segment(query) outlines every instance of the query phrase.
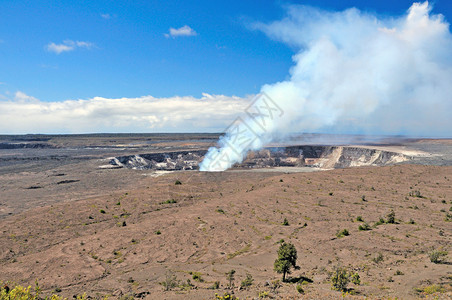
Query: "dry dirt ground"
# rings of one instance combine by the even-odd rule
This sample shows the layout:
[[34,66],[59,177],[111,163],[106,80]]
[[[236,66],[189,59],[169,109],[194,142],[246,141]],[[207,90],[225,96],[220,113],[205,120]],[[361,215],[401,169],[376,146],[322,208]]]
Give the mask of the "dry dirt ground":
[[[86,167],[87,176],[60,185],[55,182],[74,179],[67,175],[56,176],[60,171],[67,174],[68,166],[50,170],[39,178],[40,189],[26,189],[29,199],[34,192],[41,200],[0,220],[0,280],[32,286],[37,279],[46,295],[55,292],[69,298],[84,292],[94,298],[109,295],[111,299],[131,296],[149,299],[213,299],[216,293],[232,292],[241,299],[252,299],[264,292],[277,299],[338,299],[342,293],[331,289],[329,274],[337,266],[347,267],[360,275],[361,285],[349,284],[351,298],[386,299],[414,299],[424,297],[446,299],[452,298],[452,166],[399,165],[395,166],[351,168],[309,173],[253,172],[231,172],[207,173],[192,171],[170,173],[158,177],[146,176],[146,171],[120,169],[100,170],[93,164]],[[280,239],[294,244],[298,252],[298,269],[291,274],[292,282],[299,279],[305,294],[299,294],[296,289],[297,283],[282,283],[281,287],[273,289],[271,282],[282,278],[272,270]],[[166,292],[161,284],[170,271],[180,280],[180,286]],[[448,251],[449,255],[439,264],[431,263],[428,254],[432,250]],[[375,224],[381,217],[385,219],[392,209],[395,213],[396,224]],[[248,273],[255,279],[253,285],[245,290],[237,288]],[[227,288],[226,271],[236,270],[233,290]],[[371,226],[371,230],[359,231],[358,215]],[[346,228],[351,235],[338,238],[335,233]],[[220,289],[210,289],[215,281],[220,281]],[[4,186],[1,193],[13,193]],[[432,295],[425,293],[436,289],[440,291]],[[289,226],[281,225],[286,217]],[[188,278],[193,286],[186,285]],[[3,175],[2,182],[9,180]],[[29,182],[21,184],[29,187]]]

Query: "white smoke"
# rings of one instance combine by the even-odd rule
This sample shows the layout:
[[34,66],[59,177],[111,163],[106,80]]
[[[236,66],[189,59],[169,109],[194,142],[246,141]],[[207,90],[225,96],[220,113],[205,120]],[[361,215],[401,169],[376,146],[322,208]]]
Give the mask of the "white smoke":
[[379,18],[353,8],[340,12],[328,12],[305,6],[290,6],[285,19],[269,24],[255,24],[255,28],[264,32],[272,38],[282,41],[300,50],[293,58],[295,64],[290,71],[290,80],[263,86],[261,90],[282,110],[284,117],[276,118],[262,130],[250,116],[242,122],[248,124],[259,137],[251,143],[239,144],[235,132],[228,130],[219,142],[219,148],[212,147],[200,167],[204,171],[221,171],[242,160],[249,150],[261,148],[274,139],[291,132],[316,132],[376,134],[399,134],[415,136],[450,137],[452,125],[452,37],[449,26],[442,15],[432,13],[427,1],[423,3],[414,3],[405,15],[397,18]]

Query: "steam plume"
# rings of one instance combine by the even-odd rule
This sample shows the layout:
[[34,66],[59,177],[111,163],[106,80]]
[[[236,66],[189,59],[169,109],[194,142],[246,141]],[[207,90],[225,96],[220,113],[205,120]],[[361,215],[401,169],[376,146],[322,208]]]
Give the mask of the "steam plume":
[[414,3],[404,16],[396,18],[379,18],[353,8],[340,12],[328,12],[305,6],[290,6],[285,19],[268,24],[255,24],[255,28],[262,31],[272,38],[286,43],[299,50],[293,58],[295,64],[290,71],[290,80],[264,85],[261,89],[281,111],[285,116],[271,119],[263,131],[251,114],[242,121],[259,137],[246,144],[237,142],[236,131],[229,129],[219,141],[219,148],[211,147],[200,168],[205,171],[221,171],[242,160],[249,150],[257,149],[290,132],[313,132],[379,134],[399,134],[415,136],[445,137],[451,135],[452,121],[452,37],[449,26],[442,15],[431,14],[431,8],[427,1],[423,3]]

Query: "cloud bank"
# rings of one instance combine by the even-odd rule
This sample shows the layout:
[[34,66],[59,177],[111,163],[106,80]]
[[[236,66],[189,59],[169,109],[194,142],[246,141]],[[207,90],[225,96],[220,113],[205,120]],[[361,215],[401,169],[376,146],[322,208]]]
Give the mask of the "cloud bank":
[[47,45],[46,47],[47,51],[52,52],[57,54],[61,54],[63,52],[67,52],[72,51],[78,48],[81,48],[90,49],[94,47],[94,44],[89,42],[83,41],[79,41],[65,40],[64,42],[60,44],[56,44],[52,42]]
[[[260,137],[255,140],[250,133],[239,141],[236,131],[228,131],[220,141],[218,148],[211,148],[209,154],[211,158],[206,159],[201,166],[203,170],[225,170],[234,163],[242,160],[248,150],[260,148],[274,139],[290,132],[307,132],[383,134],[400,134],[416,136],[452,137],[452,37],[448,24],[441,15],[432,14],[428,2],[413,4],[404,16],[384,19],[352,8],[339,12],[331,12],[305,6],[289,6],[285,19],[268,24],[254,24],[255,29],[262,31],[275,40],[281,41],[297,49],[289,80],[263,86],[261,90],[272,100],[283,113],[285,117],[268,120],[263,131],[251,116],[243,121]],[[245,138],[253,142],[247,144],[242,142]],[[221,162],[215,161],[217,157],[224,158]]]
[[197,34],[197,32],[193,30],[190,26],[186,25],[185,25],[177,29],[173,28],[170,28],[168,33],[163,34],[168,38],[171,37],[173,38],[181,36],[196,36]]
[[191,96],[183,97],[157,98],[150,96],[135,98],[123,98],[111,99],[99,97],[85,100],[69,100],[61,102],[45,102],[21,92],[16,92],[13,99],[0,100],[0,126],[2,134],[45,133],[83,133],[106,132],[221,132],[249,102],[248,98],[231,97],[205,94],[199,99]]

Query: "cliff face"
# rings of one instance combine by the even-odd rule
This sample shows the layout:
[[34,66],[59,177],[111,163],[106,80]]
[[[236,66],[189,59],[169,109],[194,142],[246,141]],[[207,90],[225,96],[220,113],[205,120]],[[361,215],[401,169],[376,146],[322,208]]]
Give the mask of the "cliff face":
[[367,166],[371,165],[380,166],[391,164],[399,163],[410,159],[409,157],[400,153],[393,152],[373,149],[368,148],[354,147],[339,147],[342,148],[341,154],[336,161],[336,159],[332,159],[334,162],[334,168],[340,168],[360,166]]
[[[411,158],[400,153],[369,148],[348,146],[291,146],[289,147],[272,147],[250,152],[242,163],[234,166],[236,168],[263,168],[283,166],[288,167],[309,167],[326,169],[376,165],[377,166],[399,163],[410,159]],[[128,156],[115,157],[110,159],[111,166],[139,169],[172,170],[197,170],[200,162],[207,151],[199,150],[201,151],[188,151],[161,153],[144,154]]]
[[198,169],[198,165],[201,161],[206,152],[207,151],[202,150],[200,151],[184,151],[176,152],[154,153],[126,156],[114,157],[110,158],[110,165],[118,167],[123,167],[137,169],[173,170],[193,170]]

